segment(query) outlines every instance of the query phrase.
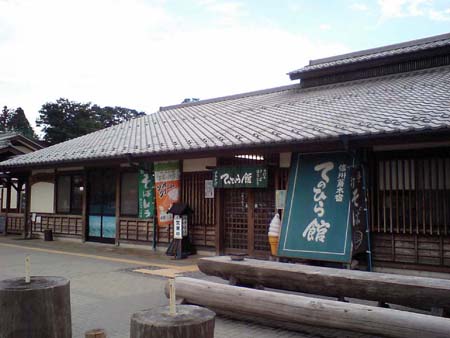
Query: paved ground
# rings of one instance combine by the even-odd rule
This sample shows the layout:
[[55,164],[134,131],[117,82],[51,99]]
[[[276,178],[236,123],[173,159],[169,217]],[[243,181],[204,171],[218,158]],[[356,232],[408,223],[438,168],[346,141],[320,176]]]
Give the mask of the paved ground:
[[[167,305],[168,301],[164,295],[163,288],[167,278],[178,272],[201,278],[206,277],[196,270],[196,258],[174,261],[163,255],[151,251],[120,248],[108,245],[62,241],[46,242],[39,240],[24,240],[0,237],[0,280],[24,275],[24,258],[26,254],[31,255],[32,275],[57,275],[69,278],[71,283],[73,338],[84,337],[84,331],[95,328],[106,328],[109,338],[125,338],[129,336],[129,322],[131,314],[139,310],[158,306]],[[328,337],[369,337],[361,334],[345,333],[334,330],[305,327],[305,333],[301,333],[267,327],[247,322],[233,320],[219,316],[216,321],[215,338],[247,338]],[[141,272],[135,272],[136,269],[141,269]]]

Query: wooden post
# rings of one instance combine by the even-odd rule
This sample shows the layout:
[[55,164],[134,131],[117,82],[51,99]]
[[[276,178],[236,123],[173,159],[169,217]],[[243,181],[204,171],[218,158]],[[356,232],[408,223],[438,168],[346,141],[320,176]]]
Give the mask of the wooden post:
[[116,180],[115,185],[116,183],[115,200],[115,220],[116,224],[115,241],[115,245],[119,247],[120,241],[120,221],[121,209],[120,211],[121,203],[121,172],[120,167],[116,169]]
[[[31,224],[30,214],[31,194],[31,175],[29,175],[26,180],[25,185],[25,200],[24,221],[24,238],[30,237],[31,239],[31,231],[32,233]],[[22,184],[19,184],[18,199],[20,199],[20,193],[22,189]]]
[[169,311],[170,315],[176,315],[176,301],[175,280],[171,278],[170,280],[169,278]]
[[53,189],[54,193],[53,206],[53,211],[54,213],[58,213],[57,206],[58,193],[57,189],[58,181],[57,169],[55,168],[53,171],[53,184],[54,182]]
[[130,338],[177,338],[181,337],[186,338],[214,338],[215,313],[208,309],[192,305],[179,305],[177,308],[177,315],[169,315],[169,308],[166,306],[139,312],[132,315],[131,319],[130,334]]
[[30,257],[28,254],[25,258],[25,283],[28,284],[31,282],[31,264]]
[[255,210],[255,195],[254,190],[250,189],[247,189],[247,220],[248,225],[247,230],[247,252],[249,256],[254,256],[255,230],[254,232],[255,216],[254,218]]
[[[307,325],[372,334],[378,336],[420,338],[447,338],[450,331],[450,321],[444,318],[409,312],[335,301],[269,291],[263,291],[233,286],[185,277],[176,277],[178,297],[183,298],[185,302],[208,307],[219,313],[241,320],[252,320],[268,325],[287,328],[304,332]],[[344,333],[338,336],[348,336]],[[317,334],[317,329],[313,329]]]
[[81,232],[82,232],[81,236],[82,242],[86,242],[87,228],[87,216],[88,218],[87,211],[87,202],[88,204],[87,197],[88,181],[88,177],[86,169],[84,169],[83,177],[83,181],[82,202],[82,228]]
[[70,295],[70,281],[62,277],[43,277],[31,276],[31,283],[25,283],[25,279],[22,277],[0,281],[0,337],[22,337],[45,338],[72,338]]
[[215,195],[215,243],[216,255],[220,255],[224,253],[224,238],[223,207],[223,189],[219,188],[216,188]]
[[92,329],[94,330],[90,330],[86,332],[85,333],[85,338],[105,338],[107,337],[105,331],[102,329]]
[[[275,170],[274,177],[275,187],[274,185],[275,190],[274,192],[276,195],[276,191],[281,189],[280,186],[280,182],[281,178],[280,173],[280,158],[279,161],[277,168]],[[276,209],[276,202],[275,200],[275,205],[274,212],[277,213],[278,213],[278,209]],[[276,199],[276,196],[275,197]]]
[[6,200],[5,219],[5,227],[4,236],[8,235],[7,234],[8,226],[8,215],[10,207],[11,197],[11,180],[9,177],[7,180],[6,189],[7,187],[6,196]]

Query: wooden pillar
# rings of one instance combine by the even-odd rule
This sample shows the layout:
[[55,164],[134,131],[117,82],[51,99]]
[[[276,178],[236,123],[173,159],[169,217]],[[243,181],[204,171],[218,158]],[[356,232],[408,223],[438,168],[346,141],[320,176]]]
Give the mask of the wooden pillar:
[[5,219],[5,229],[4,233],[5,237],[7,235],[8,223],[8,215],[10,207],[11,197],[11,180],[9,177],[7,180],[6,188],[7,188],[6,196],[6,200]]
[[[278,166],[275,170],[274,174],[275,190],[275,195],[277,190],[281,190],[280,186],[282,185],[280,183],[281,179],[281,175],[279,167]],[[277,213],[278,213],[278,209],[276,207],[276,202],[275,200],[275,205],[274,212]]]
[[[31,173],[27,178],[25,182],[25,200],[24,221],[24,238],[30,237],[31,239],[31,221],[30,217],[31,195]],[[18,196],[20,200],[20,193],[22,189],[22,184],[18,184]]]
[[121,203],[120,196],[121,198],[121,171],[119,166],[116,171],[116,181],[115,202],[115,220],[116,224],[115,241],[115,245],[119,247],[120,241],[120,215],[121,213],[120,209]]
[[57,171],[56,167],[53,171],[54,178],[53,181],[54,184],[53,188],[54,192],[53,207],[53,211],[55,214],[58,213],[57,206],[58,193],[57,189],[58,181]]
[[86,242],[87,226],[87,197],[88,181],[88,177],[86,169],[85,168],[83,175],[83,182],[82,203],[82,225],[81,236],[82,242]]
[[224,230],[223,207],[223,189],[219,188],[216,188],[215,197],[215,241],[216,255],[220,255],[224,253]]
[[247,247],[248,255],[253,256],[254,252],[254,245],[255,237],[254,224],[255,216],[254,218],[255,208],[255,194],[253,189],[247,189],[247,214],[248,226],[247,230],[248,234],[247,235],[248,240]]

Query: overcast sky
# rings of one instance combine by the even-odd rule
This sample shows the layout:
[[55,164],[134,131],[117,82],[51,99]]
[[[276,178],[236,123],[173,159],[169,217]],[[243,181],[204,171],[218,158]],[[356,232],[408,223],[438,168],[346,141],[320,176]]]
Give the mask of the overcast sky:
[[355,1],[349,0],[262,0],[246,1],[198,0],[0,0],[0,106],[22,107],[30,121],[34,123],[42,104],[64,97],[76,101],[132,108],[152,113],[161,106],[180,103],[184,98],[195,97],[203,99],[288,84],[287,72],[302,67],[311,59],[322,57],[450,32],[450,1],[410,0]]

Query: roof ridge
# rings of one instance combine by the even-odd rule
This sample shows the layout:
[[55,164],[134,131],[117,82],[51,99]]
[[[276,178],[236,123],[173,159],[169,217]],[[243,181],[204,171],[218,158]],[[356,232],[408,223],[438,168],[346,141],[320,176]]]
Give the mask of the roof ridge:
[[407,47],[418,46],[432,42],[450,39],[450,33],[442,34],[424,38],[406,41],[404,42],[393,44],[372,48],[362,50],[343,54],[312,60],[309,61],[309,66],[314,65],[336,61],[340,60],[344,60],[350,58],[374,54],[381,52],[385,52]]
[[247,97],[261,95],[283,91],[288,90],[299,87],[299,83],[294,83],[296,84],[292,84],[281,86],[275,87],[259,90],[241,93],[212,98],[193,102],[184,103],[173,105],[166,106],[162,106],[158,112],[165,111],[178,108],[194,106],[223,101],[242,98]]

